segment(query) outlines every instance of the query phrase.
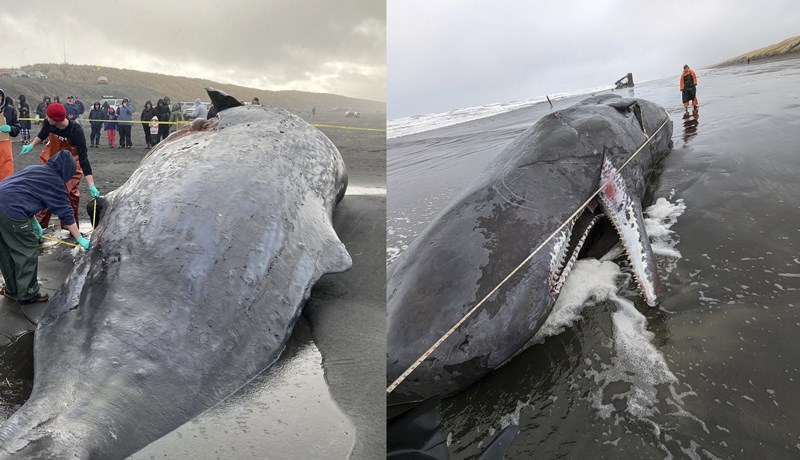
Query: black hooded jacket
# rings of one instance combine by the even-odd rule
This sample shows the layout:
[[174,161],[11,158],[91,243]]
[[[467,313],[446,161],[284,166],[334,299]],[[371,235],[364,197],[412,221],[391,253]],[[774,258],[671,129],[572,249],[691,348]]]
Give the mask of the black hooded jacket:
[[154,116],[157,116],[155,109],[152,107],[152,103],[150,101],[146,101],[144,110],[142,112],[140,118],[145,129],[149,129],[148,126]]
[[157,118],[158,116],[159,121],[166,122],[170,120],[171,111],[168,105],[166,105],[162,99],[159,99],[155,108],[156,114]]
[[31,129],[31,120],[21,120],[23,119],[30,118],[30,108],[28,104],[24,95],[20,95],[18,100],[19,110],[19,124],[22,129]]
[[104,121],[108,118],[108,114],[107,110],[102,109],[99,102],[95,102],[89,116],[91,126],[96,129],[101,129]]
[[9,134],[13,137],[16,137],[19,133],[21,128],[19,124],[17,112],[13,105],[8,103],[9,100],[4,91],[0,88],[0,95],[2,95],[2,102],[0,102],[0,112],[2,112],[5,118],[5,123],[11,127],[11,130]]

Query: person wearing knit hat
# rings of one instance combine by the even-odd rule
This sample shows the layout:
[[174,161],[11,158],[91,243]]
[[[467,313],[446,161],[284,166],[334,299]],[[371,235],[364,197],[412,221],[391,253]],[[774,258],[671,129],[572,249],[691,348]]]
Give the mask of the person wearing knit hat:
[[48,120],[54,123],[59,123],[63,121],[66,117],[66,111],[65,106],[59,103],[53,103],[47,107],[45,113]]
[[20,133],[21,127],[18,120],[17,112],[13,104],[9,103],[10,99],[6,97],[4,91],[0,88],[0,113],[4,118],[4,123],[0,123],[0,133],[5,133],[9,135],[9,138],[0,141],[0,181],[13,174],[14,170],[13,163],[12,142],[10,137],[16,137]]
[[[47,141],[40,157],[41,164],[45,164],[51,157],[63,150],[71,151],[77,166],[75,174],[65,185],[70,199],[76,222],[78,222],[78,214],[80,196],[79,187],[81,177],[85,175],[91,196],[95,198],[99,197],[100,193],[96,186],[88,156],[88,151],[82,127],[76,121],[67,119],[67,111],[61,103],[52,103],[46,109],[46,118],[39,133],[30,144],[24,145],[19,155],[28,154],[36,146]],[[51,215],[49,210],[45,209],[36,215],[41,226],[47,228]],[[61,228],[66,229],[65,225],[61,221]]]

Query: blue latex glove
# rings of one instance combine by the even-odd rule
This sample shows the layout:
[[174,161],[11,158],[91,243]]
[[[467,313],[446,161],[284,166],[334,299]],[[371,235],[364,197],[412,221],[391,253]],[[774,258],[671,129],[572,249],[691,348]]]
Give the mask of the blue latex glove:
[[31,219],[32,224],[35,237],[36,236],[37,240],[41,241],[42,239],[43,234],[43,230],[41,226],[36,218]]
[[11,128],[9,125],[5,124],[0,126],[0,132],[6,133],[10,133],[11,132]]
[[27,144],[23,146],[21,151],[20,151],[19,155],[24,155],[30,153],[33,148],[33,145],[31,144]]
[[88,240],[82,236],[81,236],[76,239],[77,243],[81,245],[84,249],[88,251],[91,247],[91,244],[89,240]]
[[90,193],[93,198],[97,198],[100,196],[100,192],[99,191],[96,187],[95,185],[90,185],[89,188]]

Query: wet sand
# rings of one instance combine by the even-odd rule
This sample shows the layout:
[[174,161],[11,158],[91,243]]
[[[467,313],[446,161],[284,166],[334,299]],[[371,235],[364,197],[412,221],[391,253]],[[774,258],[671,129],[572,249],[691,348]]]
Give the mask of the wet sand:
[[[268,451],[286,458],[320,457],[345,458],[352,448],[351,459],[381,458],[385,452],[383,383],[385,351],[384,267],[374,265],[374,260],[382,261],[385,253],[385,132],[319,127],[339,148],[348,169],[349,181],[348,194],[334,213],[334,227],[353,258],[353,268],[347,273],[325,276],[312,291],[312,296],[304,312],[307,322],[302,320],[278,363],[224,402],[147,447],[131,458],[176,457],[201,453],[221,458],[256,458]],[[28,397],[32,383],[31,331],[47,304],[21,307],[5,299],[0,299],[0,368],[11,384],[0,384],[0,418],[5,419]],[[123,184],[145,154],[143,131],[139,125],[132,128],[134,149],[89,148],[96,185],[104,195]],[[72,258],[66,246],[51,246],[40,255],[40,279],[44,291],[52,296],[69,273]],[[343,113],[318,113],[316,117],[304,116],[311,124],[385,129],[385,114],[364,114],[359,118],[345,118]],[[15,169],[38,163],[38,155],[16,156],[22,143],[14,143]],[[85,206],[89,196],[87,185],[81,181],[81,219],[88,222]]]
[[[629,366],[629,374],[611,372],[624,367],[616,314],[629,308],[612,299],[586,303],[578,322],[531,348],[468,389],[441,403],[453,459],[472,458],[506,425],[517,422],[522,430],[508,451],[508,459],[549,458],[797,458],[800,447],[800,374],[798,349],[800,270],[797,248],[800,244],[799,182],[800,104],[796,89],[800,83],[800,59],[698,71],[700,111],[684,118],[676,77],[643,83],[617,94],[653,100],[669,110],[674,110],[673,152],[662,162],[652,194],[675,202],[682,199],[686,209],[671,228],[679,257],[659,256],[659,269],[667,292],[659,308],[648,308],[624,276],[616,282],[616,295],[628,301],[644,320],[645,330],[635,332],[642,366]],[[551,110],[547,103],[495,117],[388,141],[388,245],[395,255],[514,137]],[[557,110],[583,98],[555,102]]]

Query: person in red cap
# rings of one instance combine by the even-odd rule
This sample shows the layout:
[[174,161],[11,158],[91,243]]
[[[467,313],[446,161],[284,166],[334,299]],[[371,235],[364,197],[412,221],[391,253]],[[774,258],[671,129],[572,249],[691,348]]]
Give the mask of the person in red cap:
[[[82,127],[73,120],[67,120],[65,107],[59,103],[52,103],[46,109],[46,118],[39,133],[30,144],[24,145],[19,155],[27,154],[38,144],[47,141],[40,157],[42,164],[46,164],[48,160],[62,150],[67,150],[71,152],[77,164],[77,169],[73,177],[65,185],[75,217],[75,222],[78,223],[78,214],[80,194],[78,187],[82,176],[85,175],[91,196],[95,198],[99,197],[100,193],[95,184],[88,156],[88,152]],[[51,215],[49,210],[45,209],[35,216],[43,228],[47,228]],[[62,221],[61,227],[67,229]]]

